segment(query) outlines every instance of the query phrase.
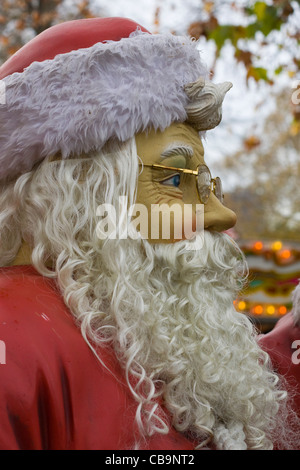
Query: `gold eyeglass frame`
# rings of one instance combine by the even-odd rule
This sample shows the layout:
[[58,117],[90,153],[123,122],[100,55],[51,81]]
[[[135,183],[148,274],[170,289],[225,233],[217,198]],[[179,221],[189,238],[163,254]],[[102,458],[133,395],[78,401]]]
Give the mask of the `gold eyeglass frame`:
[[[220,202],[223,203],[224,197],[222,190],[222,183],[220,177],[212,178],[211,173],[208,167],[204,164],[198,165],[196,170],[166,166],[159,164],[149,164],[139,163],[140,166],[148,167],[156,169],[174,170],[175,173],[181,173],[193,175],[196,177],[196,186],[199,198],[202,204],[206,204],[208,201],[209,195],[205,201],[200,194],[198,183],[199,170],[202,168],[209,173],[210,177],[210,184],[209,188],[211,192],[213,192]],[[220,197],[215,193],[217,184],[221,188],[221,192]],[[165,181],[171,178],[174,175],[169,175],[164,178],[159,180],[161,182]]]

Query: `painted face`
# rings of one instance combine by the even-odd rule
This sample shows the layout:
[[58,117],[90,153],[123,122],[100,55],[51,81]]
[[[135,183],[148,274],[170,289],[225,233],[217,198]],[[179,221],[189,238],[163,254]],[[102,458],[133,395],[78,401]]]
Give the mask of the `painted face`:
[[[141,166],[137,192],[137,205],[146,206],[148,219],[147,230],[141,228],[142,235],[153,243],[172,243],[185,238],[190,238],[190,234],[196,230],[196,216],[198,211],[198,221],[203,222],[205,230],[223,231],[233,226],[236,222],[236,216],[234,212],[224,206],[212,191],[205,205],[201,203],[197,186],[197,180],[195,175],[162,168],[152,168],[153,164],[177,168],[196,170],[199,165],[205,165],[203,147],[197,131],[187,124],[174,123],[163,132],[155,131],[140,133],[136,135],[137,154],[145,166]],[[200,215],[204,213],[204,220]]]

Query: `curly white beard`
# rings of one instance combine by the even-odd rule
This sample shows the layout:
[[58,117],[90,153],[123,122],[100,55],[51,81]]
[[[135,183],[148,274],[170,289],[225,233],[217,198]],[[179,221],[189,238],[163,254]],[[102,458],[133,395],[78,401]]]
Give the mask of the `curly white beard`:
[[102,300],[102,315],[80,315],[84,336],[91,336],[95,343],[112,342],[117,356],[125,371],[128,384],[138,403],[136,417],[142,434],[150,435],[155,432],[168,433],[167,422],[162,415],[157,413],[157,404],[159,398],[171,414],[173,426],[178,430],[189,435],[198,442],[200,448],[212,439],[217,449],[273,449],[273,434],[279,432],[278,426],[281,421],[280,438],[286,449],[284,421],[278,419],[280,403],[285,401],[286,392],[278,390],[278,377],[270,371],[268,357],[257,345],[256,332],[246,316],[236,312],[233,302],[242,285],[247,268],[242,254],[234,242],[224,234],[204,233],[204,241],[199,239],[199,250],[190,250],[188,240],[168,245],[150,245],[147,241],[127,240],[108,240],[101,251],[101,273],[93,287],[97,298]]

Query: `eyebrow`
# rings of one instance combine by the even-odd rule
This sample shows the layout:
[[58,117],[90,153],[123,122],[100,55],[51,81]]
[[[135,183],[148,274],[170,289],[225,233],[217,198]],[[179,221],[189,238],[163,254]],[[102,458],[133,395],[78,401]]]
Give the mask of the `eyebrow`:
[[190,158],[192,157],[194,153],[193,149],[190,145],[184,144],[175,144],[173,143],[164,150],[161,154],[161,158],[166,158],[174,156],[178,156],[178,153],[186,158]]

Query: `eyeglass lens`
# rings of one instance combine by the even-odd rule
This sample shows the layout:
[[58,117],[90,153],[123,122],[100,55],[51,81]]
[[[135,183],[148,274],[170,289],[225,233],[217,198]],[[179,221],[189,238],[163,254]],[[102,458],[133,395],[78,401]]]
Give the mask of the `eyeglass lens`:
[[218,177],[216,177],[215,180],[215,191],[214,191],[216,196],[219,200],[222,204],[223,203],[224,197],[223,192],[221,179]]
[[197,184],[199,196],[201,203],[206,204],[210,195],[211,189],[211,174],[209,170],[205,165],[198,166]]
[[[198,167],[197,184],[199,196],[201,203],[206,204],[210,195],[212,179],[211,174],[209,168],[205,165],[201,165]],[[214,181],[214,193],[219,200],[223,203],[223,193],[221,179],[217,176]]]

